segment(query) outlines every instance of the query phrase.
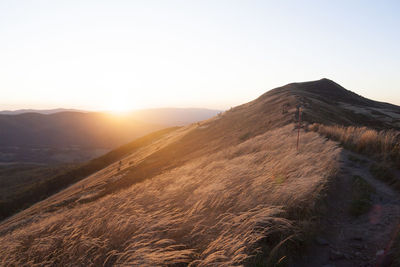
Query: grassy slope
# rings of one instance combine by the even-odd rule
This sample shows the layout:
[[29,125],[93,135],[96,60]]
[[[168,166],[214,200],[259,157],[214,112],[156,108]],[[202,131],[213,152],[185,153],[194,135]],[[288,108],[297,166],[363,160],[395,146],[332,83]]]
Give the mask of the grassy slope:
[[[56,177],[59,175],[67,172],[75,167],[75,165],[68,164],[50,166],[30,164],[12,164],[8,165],[0,165],[0,220],[17,210],[25,208],[32,204],[31,199],[34,199],[33,195],[36,194],[35,189],[36,187],[50,177]],[[45,195],[41,196],[45,198]]]
[[379,130],[394,129],[400,130],[400,107],[395,105],[376,101],[368,99],[346,89],[332,81],[327,79],[323,79],[317,81],[289,84],[281,88],[289,90],[295,95],[303,107],[303,119],[311,123],[319,123],[327,125],[361,126],[365,126],[370,128]]
[[74,166],[44,167],[35,167],[21,166],[18,168],[14,166],[3,167],[4,171],[0,172],[0,177],[2,184],[2,190],[7,192],[7,195],[3,194],[0,203],[0,219],[4,218],[11,215],[19,210],[31,205],[39,201],[96,172],[117,161],[126,155],[144,146],[148,145],[168,133],[178,128],[168,128],[147,135],[111,151],[109,153],[85,163]]
[[[166,171],[124,190],[112,193],[96,201],[90,201],[46,212],[39,212],[28,222],[22,222],[26,217],[0,228],[12,229],[15,224],[23,223],[24,225],[0,237],[0,251],[9,251],[0,255],[1,263],[27,263],[70,265],[99,265],[104,264],[160,265],[180,263],[191,263],[202,266],[211,264],[218,265],[230,265],[253,261],[249,257],[255,253],[263,240],[264,252],[268,254],[278,243],[288,237],[300,235],[300,221],[307,210],[312,210],[318,195],[334,170],[335,160],[339,152],[334,143],[329,142],[311,132],[304,135],[301,153],[297,153],[294,146],[296,135],[291,125],[264,133],[239,144],[187,161],[183,165]],[[106,171],[115,173],[119,167],[122,177],[125,171],[115,163]],[[200,129],[180,130],[186,134]],[[147,150],[155,149],[159,144],[154,143]],[[137,159],[147,152],[143,151],[135,155]],[[129,163],[132,159],[131,155],[122,161]],[[95,175],[85,180],[95,180]],[[179,142],[182,138],[169,142]],[[67,195],[60,194],[58,199]],[[300,206],[302,211],[295,212]]]
[[[192,263],[196,265],[229,265],[242,263],[255,264],[257,260],[248,257],[257,253],[264,255],[258,263],[265,264],[269,254],[282,255],[274,247],[282,248],[292,240],[299,239],[306,223],[330,175],[334,172],[339,152],[335,144],[312,132],[302,135],[301,153],[296,153],[294,146],[296,135],[293,131],[293,125],[285,126],[294,121],[294,113],[297,103],[303,103],[305,119],[311,122],[352,124],[360,119],[362,124],[372,124],[365,115],[357,115],[345,108],[337,109],[337,102],[353,101],[356,105],[373,104],[375,108],[389,109],[398,113],[397,107],[357,98],[353,93],[350,98],[343,90],[333,97],[332,103],[327,102],[330,96],[320,98],[307,88],[311,86],[324,88],[330,91],[332,82],[324,80],[300,85],[292,84],[270,91],[256,100],[233,109],[220,116],[202,123],[181,128],[150,144],[128,155],[118,163],[114,163],[54,196],[11,218],[0,225],[0,245],[2,249],[8,249],[9,253],[0,255],[2,263],[20,263],[28,261],[40,263],[69,264],[136,264],[149,265],[183,263]],[[336,110],[343,116],[332,116]],[[379,123],[378,128],[390,124]],[[287,112],[281,110],[285,104]],[[313,113],[317,109],[322,112]]]

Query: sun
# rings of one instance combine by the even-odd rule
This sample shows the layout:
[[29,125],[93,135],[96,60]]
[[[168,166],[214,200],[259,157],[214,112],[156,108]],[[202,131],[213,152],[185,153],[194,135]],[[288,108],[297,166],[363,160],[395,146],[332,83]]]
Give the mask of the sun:
[[106,106],[106,110],[111,113],[116,114],[123,114],[133,110],[134,108],[134,103],[128,98],[114,98],[107,101]]

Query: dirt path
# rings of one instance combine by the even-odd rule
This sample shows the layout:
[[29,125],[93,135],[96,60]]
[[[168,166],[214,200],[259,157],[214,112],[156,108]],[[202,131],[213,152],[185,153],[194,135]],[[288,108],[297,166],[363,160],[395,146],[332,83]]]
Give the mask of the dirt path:
[[[387,249],[394,237],[398,229],[400,220],[400,194],[395,191],[387,185],[373,177],[368,170],[371,162],[367,159],[359,155],[347,151],[343,151],[341,163],[341,169],[338,176],[338,182],[333,189],[327,203],[329,212],[321,222],[324,227],[305,257],[293,266],[304,266],[317,267],[324,266],[329,267],[338,266],[386,266],[383,259],[386,255]],[[376,192],[372,194],[372,207],[369,212],[358,217],[350,215],[349,209],[352,201],[352,182],[355,175],[360,176],[374,188]],[[364,160],[364,162],[356,162],[349,160],[349,154]]]

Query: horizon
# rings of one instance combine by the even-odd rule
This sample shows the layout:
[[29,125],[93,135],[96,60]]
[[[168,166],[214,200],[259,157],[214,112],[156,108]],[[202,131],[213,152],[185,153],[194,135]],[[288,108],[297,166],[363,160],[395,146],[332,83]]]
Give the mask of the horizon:
[[46,1],[32,3],[24,2],[5,1],[0,4],[0,34],[3,40],[0,44],[1,95],[0,110],[39,109],[65,108],[92,111],[125,111],[167,107],[184,108],[189,107],[225,110],[250,101],[272,89],[289,83],[316,80],[327,77],[345,88],[370,99],[400,105],[400,97],[398,93],[400,52],[397,48],[400,38],[396,31],[400,26],[400,4],[395,1],[372,3],[342,1],[333,3],[323,3],[316,1],[297,2],[291,1],[276,3],[260,1],[243,2],[237,1],[213,1],[193,2],[171,1],[141,1],[130,3],[119,1],[111,3],[88,1],[61,3]]
[[[164,106],[143,108],[129,109],[124,110],[102,109],[85,109],[66,107],[61,107],[39,108],[32,108],[10,109],[0,109],[0,113],[5,112],[21,112],[25,111],[40,112],[52,111],[61,110],[54,113],[63,112],[93,112],[114,114],[119,116],[142,111],[156,110],[171,109],[183,109],[203,110],[216,111],[225,111],[237,106],[250,102],[256,99],[261,96],[265,93],[275,89],[280,88],[293,83],[300,83],[313,82],[323,80],[327,80],[335,82],[335,81],[328,78],[322,78],[317,80],[304,81],[300,82],[299,81],[287,83],[287,84],[270,89],[263,92],[255,98],[250,100],[247,102],[221,109],[217,108],[200,107],[194,106],[195,107],[185,106]],[[359,94],[355,91],[351,90],[347,88],[343,87],[345,89],[355,93],[365,98],[375,101],[383,103],[396,104],[388,101],[381,101],[369,98]],[[337,83],[340,87],[342,84]],[[52,112],[48,114],[53,114]],[[397,105],[400,106],[400,104]]]
[[122,0],[20,1],[2,0],[0,4],[0,266],[308,266],[400,266],[400,34],[400,1],[236,0]]
[[0,114],[2,112],[7,112],[28,111],[32,110],[33,111],[53,111],[60,110],[60,112],[70,112],[68,111],[75,112],[91,112],[118,113],[124,114],[125,113],[132,113],[145,110],[164,110],[168,109],[181,110],[201,110],[220,111],[224,111],[226,110],[218,109],[205,108],[197,107],[166,107],[148,108],[134,109],[126,111],[121,111],[121,112],[109,110],[87,110],[83,109],[65,108],[61,107],[59,108],[37,109],[26,108],[10,110],[0,110]]

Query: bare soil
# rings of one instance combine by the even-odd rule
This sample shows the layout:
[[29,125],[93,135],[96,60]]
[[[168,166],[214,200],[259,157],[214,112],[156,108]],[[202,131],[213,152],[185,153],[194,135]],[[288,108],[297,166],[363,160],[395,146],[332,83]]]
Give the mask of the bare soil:
[[[304,257],[292,266],[320,267],[321,266],[331,267],[336,266],[390,266],[390,256],[388,253],[392,242],[399,229],[400,215],[400,195],[389,186],[373,177],[370,173],[368,168],[372,161],[360,155],[344,150],[342,155],[341,166],[336,182],[333,189],[327,197],[326,203],[328,212],[321,220],[320,225],[322,225],[320,233],[316,238]],[[352,180],[355,175],[360,176],[373,187],[377,191],[371,196],[372,204],[370,211],[358,217],[351,215],[349,211],[352,199]],[[356,162],[349,160],[349,155],[352,155],[363,160],[363,162]]]

